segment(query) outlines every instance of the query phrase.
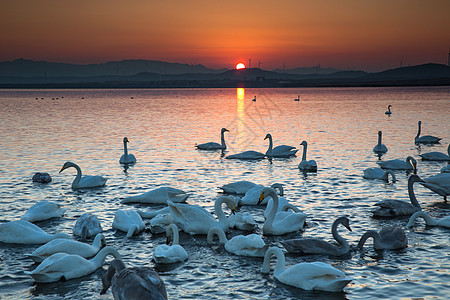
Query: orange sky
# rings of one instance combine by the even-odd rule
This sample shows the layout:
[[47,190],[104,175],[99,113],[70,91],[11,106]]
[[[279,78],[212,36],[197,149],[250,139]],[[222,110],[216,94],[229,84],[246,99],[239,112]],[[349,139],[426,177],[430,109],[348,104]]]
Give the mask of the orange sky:
[[15,0],[0,2],[0,61],[12,60],[22,57],[27,59],[77,63],[98,63],[112,60],[133,59],[147,59],[204,65],[215,68],[233,68],[236,62],[241,59],[247,63],[250,57],[254,68],[261,62],[262,69],[287,68],[314,66],[318,64],[324,67],[349,68],[371,71],[382,70],[401,65],[412,65],[430,62],[446,64],[450,45],[450,0],[387,0],[369,1],[291,0],[217,1],[191,0],[187,1],[175,0],[158,1],[144,0],[88,0]]

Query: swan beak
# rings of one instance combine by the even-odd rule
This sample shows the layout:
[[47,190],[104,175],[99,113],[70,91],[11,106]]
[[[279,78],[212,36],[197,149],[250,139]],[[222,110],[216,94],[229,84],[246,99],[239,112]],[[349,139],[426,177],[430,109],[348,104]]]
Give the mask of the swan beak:
[[344,225],[349,231],[353,231],[352,230],[349,224],[348,225]]
[[266,135],[264,139],[264,140],[268,138],[268,135]]
[[259,199],[258,204],[260,204],[264,199],[265,198],[263,193],[261,193]]
[[166,240],[166,244],[169,245],[170,245],[170,236],[167,236]]
[[59,172],[60,173],[64,170],[66,169],[66,165],[63,165],[63,166]]
[[229,130],[225,128],[224,131],[229,132]]
[[232,210],[231,211],[231,212],[233,215],[236,214],[237,211],[235,205]]

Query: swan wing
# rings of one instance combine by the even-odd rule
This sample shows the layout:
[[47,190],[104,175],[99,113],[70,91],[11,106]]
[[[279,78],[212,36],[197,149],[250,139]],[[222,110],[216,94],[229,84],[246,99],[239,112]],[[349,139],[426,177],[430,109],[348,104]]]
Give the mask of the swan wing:
[[217,226],[217,222],[215,218],[207,211],[204,208],[197,205],[191,205],[183,203],[174,203],[169,200],[168,202],[173,222],[182,230],[191,234],[207,234],[209,229],[214,226]]
[[231,155],[224,157],[227,159],[236,159],[251,160],[264,159],[265,156],[266,155],[260,152],[254,151],[250,150],[252,151],[247,151],[237,154]]
[[61,206],[53,202],[47,201],[39,201],[28,209],[26,213],[20,219],[27,221],[32,222],[45,220],[56,217],[61,217],[65,214],[66,209],[61,208]]
[[424,182],[420,182],[420,185],[421,184],[429,189],[442,196],[445,196],[450,195],[450,173],[440,173],[440,174],[424,179]]
[[224,193],[232,194],[245,195],[247,191],[256,186],[256,184],[252,182],[246,181],[239,181],[237,182],[231,183],[223,185],[223,186],[219,188],[222,189]]
[[447,155],[443,153],[439,152],[430,152],[428,153],[420,154],[419,156],[423,159],[421,160],[438,161],[450,161],[450,157]]
[[82,177],[81,177],[80,181],[77,187],[78,188],[87,188],[100,187],[105,185],[108,179],[104,177],[96,175],[86,175]]
[[339,247],[336,246],[326,241],[320,239],[312,238],[301,238],[297,239],[292,239],[279,242],[283,245],[283,246],[289,253],[293,253],[302,255],[311,254],[319,254],[338,255],[342,255],[339,252]]
[[197,148],[201,150],[214,150],[223,149],[222,145],[218,143],[214,142],[209,142],[207,143],[196,145]]

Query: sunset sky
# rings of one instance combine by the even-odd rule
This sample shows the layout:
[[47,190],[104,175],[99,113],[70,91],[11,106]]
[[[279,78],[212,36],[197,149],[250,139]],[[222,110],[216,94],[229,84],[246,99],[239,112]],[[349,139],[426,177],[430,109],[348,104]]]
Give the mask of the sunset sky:
[[239,60],[246,63],[252,57],[252,67],[257,67],[259,62],[262,69],[309,67],[319,64],[324,67],[378,71],[402,65],[415,65],[429,62],[446,64],[450,45],[450,0],[444,0],[381,0],[377,1],[283,0],[234,1],[172,0],[161,1],[141,0],[126,1],[110,0],[61,0],[16,0],[0,2],[0,62],[20,58],[85,64],[127,59],[144,59],[204,65],[213,68],[233,68]]

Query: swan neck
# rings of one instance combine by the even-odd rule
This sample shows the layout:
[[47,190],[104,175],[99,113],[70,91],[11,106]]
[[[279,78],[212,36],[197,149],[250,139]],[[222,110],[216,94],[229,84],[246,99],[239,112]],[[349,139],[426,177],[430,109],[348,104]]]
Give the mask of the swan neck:
[[124,153],[125,157],[128,155],[127,142],[125,141],[123,142],[124,146]]
[[307,145],[305,142],[303,145],[303,148],[302,161],[306,161]]
[[223,197],[218,199],[217,199],[214,205],[214,210],[220,223],[226,225],[228,228],[228,221],[227,217],[224,213],[222,208],[222,204],[225,203],[229,204],[234,206],[234,202],[231,199]]
[[271,136],[267,137],[269,138],[269,146],[267,151],[266,152],[267,155],[271,155],[272,154],[273,146],[273,141]]
[[103,235],[102,234],[98,234],[94,239],[94,240],[92,244],[93,247],[97,249],[97,248],[100,249],[102,245],[102,241],[104,244],[105,240],[105,239]]
[[343,222],[334,222],[332,226],[332,235],[335,240],[341,245],[347,245],[348,247],[348,242],[341,236],[340,235],[337,230],[338,225],[342,223]]
[[73,188],[74,186],[78,186],[78,185],[80,181],[82,176],[82,172],[80,167],[78,165],[74,164],[73,163],[73,167],[77,170],[77,174],[76,177],[72,183]]
[[167,229],[166,234],[169,239],[173,234],[172,246],[173,245],[179,245],[179,233],[178,229],[175,224],[171,224]]
[[126,237],[128,238],[134,235],[135,231],[137,233],[139,230],[139,228],[137,224],[133,224],[129,227]]
[[421,123],[418,123],[418,132],[416,138],[420,138],[419,137],[421,133]]
[[412,204],[413,205],[421,210],[421,207],[419,203],[416,198],[413,187],[414,182],[417,182],[411,176],[408,181],[408,196],[409,194],[410,201]]
[[285,271],[286,267],[285,266],[285,258],[284,254],[281,249],[280,249],[276,247],[271,247],[266,253],[264,259],[262,271],[264,273],[269,273],[270,267],[270,262],[273,255],[277,256],[276,257],[276,265],[274,271],[274,275],[276,276],[281,273]]
[[226,149],[225,139],[224,135],[225,131],[221,131],[221,145],[223,149]]
[[266,224],[270,224],[270,227],[275,217],[277,210],[278,212],[279,200],[278,196],[275,191],[272,188],[268,196],[270,196],[273,200],[273,205],[267,217],[267,219],[265,223],[264,222],[264,226],[266,226]]
[[226,237],[225,233],[221,228],[217,227],[212,227],[208,232],[207,238],[207,242],[208,244],[212,244],[215,236],[217,235],[219,239],[219,243],[221,244],[225,244],[228,241]]
[[363,234],[357,246],[359,248],[363,247],[363,246],[368,238],[373,238],[374,242],[375,248],[377,248],[376,246],[381,240],[379,233],[373,230],[370,230]]
[[103,264],[106,257],[106,256],[111,255],[120,260],[121,258],[121,256],[117,250],[112,247],[108,246],[99,251],[94,258],[91,259],[91,261],[95,266],[97,268],[101,267],[102,263]]
[[118,273],[125,268],[125,266],[121,260],[113,260],[110,264],[105,274],[102,278],[102,282],[103,288],[101,294],[104,294],[108,290],[112,283],[112,279],[114,275],[116,272]]
[[406,227],[411,227],[414,223],[416,219],[422,217],[427,225],[435,226],[437,225],[437,221],[435,220],[430,216],[424,212],[422,211],[418,211],[412,215]]
[[382,144],[382,136],[381,132],[378,136],[378,147],[380,148]]

